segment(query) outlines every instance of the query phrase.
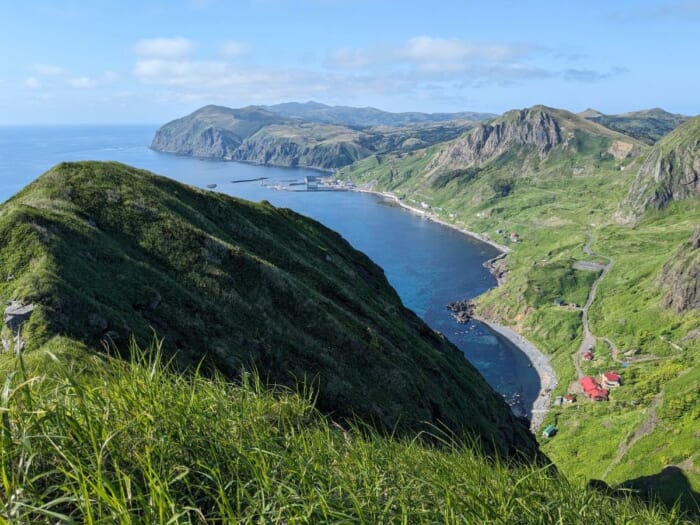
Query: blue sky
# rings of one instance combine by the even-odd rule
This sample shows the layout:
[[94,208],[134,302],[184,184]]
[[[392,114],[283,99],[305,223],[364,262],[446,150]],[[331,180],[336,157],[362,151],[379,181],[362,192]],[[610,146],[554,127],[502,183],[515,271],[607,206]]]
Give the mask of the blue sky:
[[700,0],[537,1],[339,0],[184,0],[136,1],[2,0],[0,8],[0,124],[75,123],[162,123],[210,103],[232,106],[313,100],[334,105],[372,106],[391,111],[502,111],[542,104],[578,111],[591,107],[609,114],[654,107],[691,115],[700,114]]

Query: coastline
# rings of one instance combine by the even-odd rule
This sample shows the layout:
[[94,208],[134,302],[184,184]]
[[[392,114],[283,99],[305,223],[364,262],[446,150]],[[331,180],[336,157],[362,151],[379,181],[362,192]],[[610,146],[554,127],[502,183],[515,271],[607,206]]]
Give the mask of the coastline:
[[[514,330],[498,323],[474,315],[474,319],[484,324],[507,339],[523,353],[528,357],[540,379],[540,391],[532,406],[530,427],[531,433],[536,434],[551,406],[551,392],[558,384],[554,370],[551,365],[549,356],[540,351],[536,346]],[[413,207],[404,203],[395,195],[391,193],[359,188],[355,188],[351,191],[375,194],[392,201],[399,206],[413,213],[424,217],[435,222],[458,231],[463,234],[474,238],[498,249],[502,253],[484,263],[487,267],[495,261],[504,257],[511,251],[509,247],[497,243],[480,234],[462,228],[434,216],[425,210]],[[500,278],[497,285],[501,284]]]
[[360,188],[354,188],[350,191],[373,194],[392,201],[400,207],[434,222],[458,231],[465,235],[476,239],[492,246],[502,253],[486,262],[489,262],[501,258],[511,251],[509,247],[498,243],[481,234],[467,230],[456,225],[443,220],[426,211],[409,205],[403,202],[395,195],[389,192],[383,192]]
[[558,384],[554,370],[551,365],[549,356],[541,352],[536,346],[514,330],[498,323],[476,316],[472,318],[481,322],[507,339],[527,356],[537,373],[540,379],[540,390],[538,396],[533,403],[531,413],[530,430],[534,435],[542,424],[545,416],[549,410],[551,405],[551,393]]

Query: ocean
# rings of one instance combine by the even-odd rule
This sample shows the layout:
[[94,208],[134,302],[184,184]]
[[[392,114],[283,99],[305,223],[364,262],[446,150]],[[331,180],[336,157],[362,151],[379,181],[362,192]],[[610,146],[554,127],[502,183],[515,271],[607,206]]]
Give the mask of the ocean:
[[[85,160],[113,160],[148,170],[200,188],[216,184],[213,190],[255,201],[266,200],[277,206],[287,207],[317,220],[340,233],[354,246],[367,254],[383,268],[388,279],[405,303],[433,328],[443,333],[461,349],[494,389],[500,393],[519,415],[528,415],[540,389],[539,377],[528,358],[511,343],[484,325],[474,321],[462,325],[455,323],[445,305],[452,301],[472,298],[497,285],[495,280],[483,266],[483,262],[497,255],[496,249],[459,232],[412,214],[375,195],[353,192],[278,191],[262,184],[286,183],[319,173],[306,169],[268,167],[232,162],[204,160],[159,153],[147,148],[158,126],[22,126],[0,127],[0,203],[5,201],[52,166],[62,161]],[[264,177],[265,181],[233,182]]]

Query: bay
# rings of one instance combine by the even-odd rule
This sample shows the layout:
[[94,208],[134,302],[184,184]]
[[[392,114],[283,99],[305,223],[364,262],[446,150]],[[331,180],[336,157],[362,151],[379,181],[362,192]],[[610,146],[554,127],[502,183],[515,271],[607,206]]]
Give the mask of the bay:
[[[3,202],[52,166],[63,161],[86,160],[113,160],[145,169],[202,188],[216,184],[213,190],[255,201],[266,200],[277,206],[287,207],[317,220],[340,233],[354,246],[366,253],[383,268],[388,279],[405,303],[433,328],[443,333],[461,349],[494,389],[500,393],[518,414],[528,415],[540,389],[539,377],[528,358],[516,347],[483,324],[473,321],[461,326],[454,321],[446,308],[447,302],[475,297],[496,285],[495,280],[483,266],[483,262],[497,255],[496,249],[459,232],[412,214],[375,195],[353,192],[276,191],[263,184],[288,184],[319,173],[310,170],[256,166],[248,164],[198,159],[158,153],[147,148],[158,126],[14,126],[0,128],[0,202]],[[265,181],[233,182],[264,177]]]

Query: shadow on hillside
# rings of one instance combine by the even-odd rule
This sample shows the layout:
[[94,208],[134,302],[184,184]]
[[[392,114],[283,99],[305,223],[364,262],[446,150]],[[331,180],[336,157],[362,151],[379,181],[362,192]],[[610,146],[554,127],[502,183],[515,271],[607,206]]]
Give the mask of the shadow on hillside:
[[648,502],[657,501],[670,508],[678,502],[680,509],[696,518],[700,517],[700,493],[694,491],[691,486],[687,477],[681,468],[674,466],[669,466],[655,474],[628,480],[620,484],[617,488],[631,489],[642,499]]

